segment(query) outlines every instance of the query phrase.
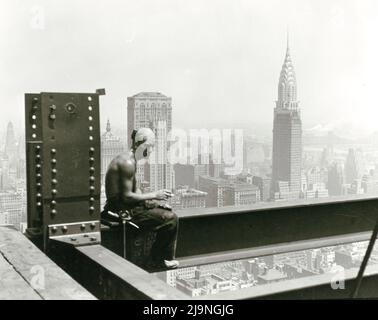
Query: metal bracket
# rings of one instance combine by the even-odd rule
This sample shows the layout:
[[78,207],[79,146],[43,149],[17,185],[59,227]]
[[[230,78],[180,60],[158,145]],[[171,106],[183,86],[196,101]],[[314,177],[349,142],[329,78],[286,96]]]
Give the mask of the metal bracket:
[[76,246],[90,245],[97,244],[101,243],[100,221],[86,221],[84,222],[72,223],[49,225],[48,228],[48,236],[50,240],[54,240],[67,243]]

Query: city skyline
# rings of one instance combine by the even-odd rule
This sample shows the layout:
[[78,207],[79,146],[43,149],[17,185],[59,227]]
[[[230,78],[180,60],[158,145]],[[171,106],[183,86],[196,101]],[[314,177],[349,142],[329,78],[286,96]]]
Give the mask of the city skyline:
[[[225,158],[219,163],[208,162],[173,168],[167,157],[169,145],[167,135],[172,128],[176,128],[183,124],[175,115],[181,116],[180,95],[176,97],[168,90],[148,90],[142,89],[123,96],[123,113],[126,109],[127,118],[115,133],[114,128],[121,117],[116,114],[107,114],[103,105],[109,95],[101,97],[102,123],[101,128],[102,180],[110,160],[123,151],[126,143],[130,149],[131,132],[142,127],[149,127],[154,131],[156,138],[155,159],[146,167],[137,166],[137,183],[143,189],[155,191],[166,188],[178,191],[173,203],[182,208],[237,206],[250,205],[263,201],[284,201],[302,199],[326,198],[332,196],[371,194],[378,192],[378,154],[373,150],[364,153],[360,150],[361,144],[354,146],[346,146],[353,143],[335,133],[331,126],[319,124],[309,128],[302,128],[302,120],[305,124],[313,109],[312,100],[318,98],[319,94],[306,95],[304,114],[298,106],[303,104],[297,96],[298,91],[302,97],[303,84],[314,71],[313,66],[303,65],[303,57],[297,54],[295,61],[299,61],[300,67],[294,71],[292,49],[289,44],[289,30],[285,30],[286,34],[286,53],[278,79],[278,96],[275,102],[273,127],[271,120],[269,124],[264,124],[264,112],[259,113],[260,128],[255,128],[252,120],[243,134],[248,139],[243,144],[243,154],[237,156],[243,159],[243,165],[239,173],[227,173]],[[13,164],[15,157],[16,143],[22,143],[22,139],[14,133],[13,121],[7,123],[4,155],[0,169],[2,184],[7,186],[5,190],[15,189],[22,185],[24,163],[17,161],[17,165]],[[199,117],[191,110],[189,118],[199,118],[194,127],[201,127],[209,118],[208,109],[201,107]],[[229,128],[235,128],[240,118],[229,116]],[[263,76],[257,86],[264,88],[269,81]],[[302,74],[307,69],[308,73],[305,78],[297,82],[297,73]],[[222,110],[210,113],[212,119],[222,114]],[[224,91],[216,96],[221,106]],[[249,121],[248,110],[245,110],[245,124]],[[300,49],[303,44],[295,42],[294,52],[298,46]],[[332,89],[320,94],[326,96],[332,93]],[[280,47],[282,40],[278,38],[276,46]],[[238,108],[233,105],[232,116]],[[202,99],[200,106],[206,103],[207,99]],[[198,88],[197,94],[206,88]],[[24,146],[18,145],[18,153]],[[104,202],[104,192],[102,188],[102,202]],[[187,120],[186,125],[190,124],[192,120]],[[294,32],[296,39],[299,32]],[[278,56],[277,51],[271,55]],[[236,146],[235,141],[230,150]],[[339,150],[334,146],[342,146]]]
[[[36,7],[6,1],[2,3],[1,31],[16,29],[16,36],[11,39],[4,34],[1,46],[4,57],[2,68],[3,74],[12,74],[17,71],[12,58],[32,41],[35,50],[19,61],[23,73],[33,75],[33,84],[23,82],[26,77],[14,74],[21,81],[0,82],[5,105],[13,108],[4,108],[0,127],[5,127],[4,121],[12,120],[17,128],[22,128],[23,92],[44,90],[59,91],[86,91],[94,87],[106,87],[108,94],[102,98],[102,119],[110,118],[115,128],[126,121],[126,113],[123,107],[127,96],[135,92],[146,91],[168,92],[175,98],[176,111],[173,115],[173,122],[179,127],[246,126],[253,122],[269,127],[271,112],[270,106],[275,97],[276,70],[281,64],[281,56],[276,52],[283,52],[285,45],[284,38],[287,24],[295,47],[292,54],[298,66],[297,73],[300,84],[301,99],[306,106],[304,128],[316,130],[329,130],[333,128],[351,131],[350,136],[358,136],[364,131],[377,131],[373,119],[376,114],[374,81],[378,65],[375,58],[377,51],[373,32],[376,22],[372,14],[377,5],[374,1],[344,3],[338,0],[329,1],[321,5],[311,1],[289,1],[284,3],[274,0],[266,2],[256,1],[238,1],[236,5],[225,2],[211,4],[199,2],[178,4],[167,0],[158,5],[148,1],[122,3],[110,1],[105,11],[101,3],[89,6],[92,14],[83,17],[75,13],[86,7],[86,2],[70,3],[61,13],[50,2],[42,1]],[[205,121],[198,122],[185,116],[188,112],[192,114],[204,114]],[[188,44],[184,41],[199,29],[204,32]],[[51,37],[71,39],[70,43],[50,42]],[[75,26],[75,38],[67,37],[70,29],[64,26]],[[61,24],[61,17],[66,14],[70,17],[69,24]],[[63,44],[78,50],[63,50]],[[55,59],[48,59],[53,51]],[[82,52],[79,57],[72,52]],[[83,60],[88,54],[93,58]],[[92,20],[99,15],[101,20]],[[364,120],[365,126],[358,126]],[[261,19],[273,15],[271,19]]]
[[[376,103],[378,64],[378,43],[376,39],[378,2],[374,0],[212,0],[138,0],[76,1],[40,0],[36,2],[4,0],[0,2],[0,94],[2,99],[0,126],[0,262],[5,288],[0,297],[7,299],[82,299],[215,300],[351,298],[370,298],[378,295],[372,288],[378,271],[377,216],[378,184],[378,110]],[[188,304],[196,314],[226,315],[234,306]],[[143,315],[179,315],[186,311],[175,307],[154,307],[152,302],[142,311]]]

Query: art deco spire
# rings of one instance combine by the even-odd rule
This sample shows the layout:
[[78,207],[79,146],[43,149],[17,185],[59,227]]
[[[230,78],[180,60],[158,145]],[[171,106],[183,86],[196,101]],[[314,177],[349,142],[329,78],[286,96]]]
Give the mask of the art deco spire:
[[279,80],[278,91],[278,98],[279,106],[284,108],[286,104],[287,105],[291,105],[284,103],[291,102],[297,102],[297,88],[295,72],[290,54],[289,39],[289,35],[287,35],[287,48],[284,62],[281,71]]
[[5,147],[5,153],[8,157],[12,157],[15,155],[16,149],[16,143],[13,125],[12,122],[9,122],[7,126],[6,140]]

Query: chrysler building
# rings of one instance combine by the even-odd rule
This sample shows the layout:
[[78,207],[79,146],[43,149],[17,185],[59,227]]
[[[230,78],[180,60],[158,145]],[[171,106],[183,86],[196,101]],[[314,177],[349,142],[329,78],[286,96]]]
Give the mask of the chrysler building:
[[297,99],[297,86],[295,72],[290,54],[289,43],[287,41],[287,49],[285,58],[280,75],[278,87],[278,97],[274,111],[273,136],[272,167],[272,199],[278,200],[299,199],[301,190],[301,170],[302,148],[302,126],[300,114],[299,103]]

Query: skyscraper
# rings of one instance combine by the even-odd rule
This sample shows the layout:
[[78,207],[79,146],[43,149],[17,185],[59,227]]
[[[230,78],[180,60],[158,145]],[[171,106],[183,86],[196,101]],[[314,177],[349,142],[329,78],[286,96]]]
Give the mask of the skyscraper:
[[335,162],[329,167],[328,172],[328,185],[329,195],[332,196],[339,196],[345,194],[345,189],[344,185],[345,183],[345,179],[342,166]]
[[128,138],[129,146],[131,146],[131,135],[133,130],[143,127],[151,128],[155,134],[155,146],[154,151],[149,160],[149,165],[138,165],[136,179],[139,185],[147,179],[150,183],[150,188],[152,191],[164,188],[170,189],[174,189],[174,171],[172,165],[168,163],[168,145],[167,136],[172,128],[172,113],[171,98],[157,92],[143,92],[128,98]]
[[109,119],[107,122],[106,131],[101,137],[101,180],[104,184],[104,178],[107,169],[111,161],[118,155],[124,152],[125,149],[123,144],[119,137],[116,137],[111,131],[111,127]]
[[14,130],[12,122],[9,122],[7,126],[6,140],[5,144],[5,148],[4,152],[8,157],[8,158],[10,161],[11,162],[15,161],[15,159],[17,151],[16,139],[15,138]]
[[[295,73],[290,54],[289,43],[287,43],[287,49],[285,58],[280,75],[278,87],[278,97],[274,111],[273,138],[272,165],[272,199],[292,199],[299,198],[301,187],[301,168],[302,146],[302,126],[300,114],[299,103],[297,99],[297,86]],[[285,186],[285,192],[281,192],[280,186]]]
[[345,162],[345,173],[346,183],[350,184],[352,183],[357,179],[361,179],[363,174],[364,174],[365,169],[363,155],[361,150],[359,149],[355,150],[355,149],[350,148]]

